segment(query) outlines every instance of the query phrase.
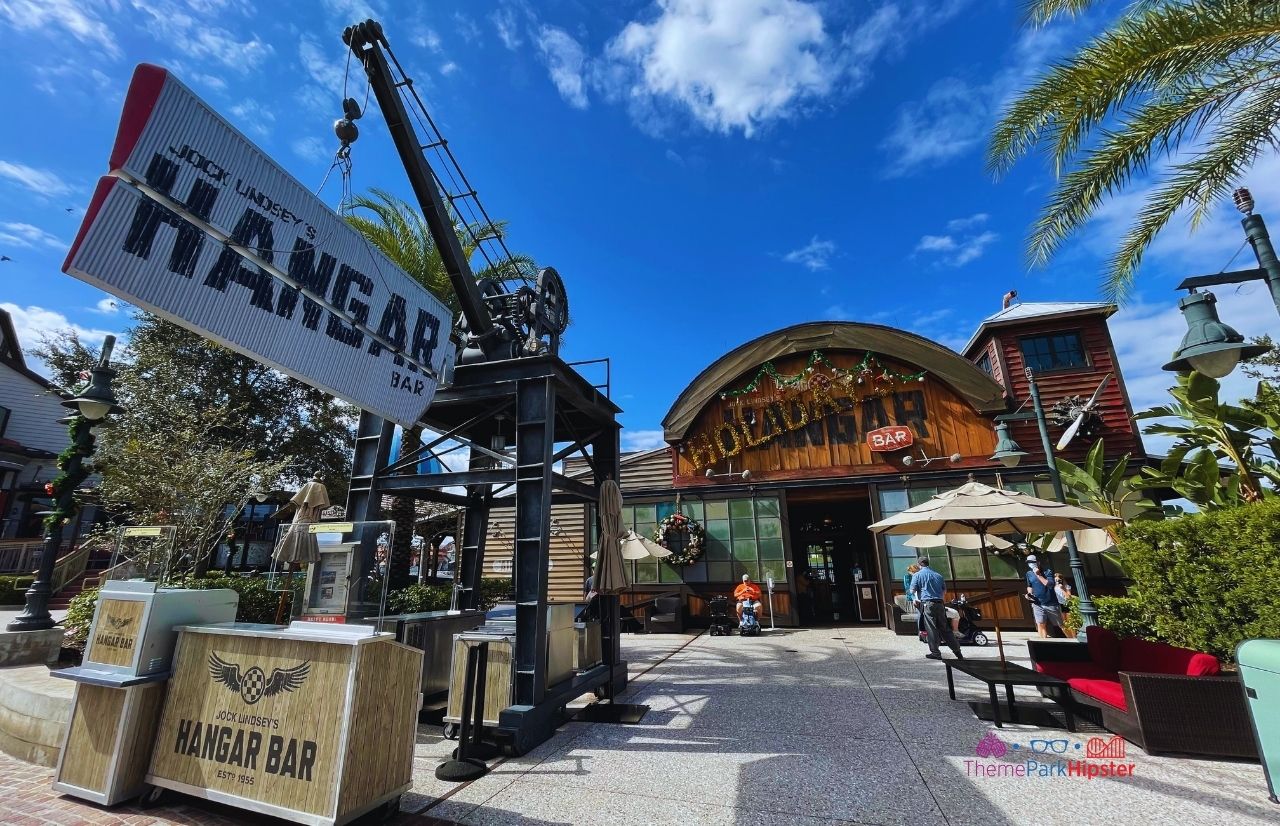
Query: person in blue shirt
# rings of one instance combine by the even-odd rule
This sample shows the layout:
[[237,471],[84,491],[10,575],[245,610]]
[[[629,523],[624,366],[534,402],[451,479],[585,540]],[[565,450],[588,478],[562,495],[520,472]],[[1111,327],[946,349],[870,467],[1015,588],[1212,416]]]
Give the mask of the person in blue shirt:
[[940,635],[958,659],[963,659],[963,655],[947,617],[945,606],[943,602],[945,589],[943,576],[930,568],[928,557],[923,557],[918,560],[919,570],[912,578],[910,588],[912,597],[921,607],[928,639],[929,651],[925,656],[931,659],[942,659],[939,644]]
[[1048,566],[1039,563],[1036,555],[1029,555],[1026,560],[1029,570],[1025,573],[1026,589],[1026,598],[1032,602],[1034,620],[1040,637],[1045,638],[1049,637],[1048,628],[1051,624],[1055,626],[1065,635],[1060,604],[1055,588],[1054,573]]

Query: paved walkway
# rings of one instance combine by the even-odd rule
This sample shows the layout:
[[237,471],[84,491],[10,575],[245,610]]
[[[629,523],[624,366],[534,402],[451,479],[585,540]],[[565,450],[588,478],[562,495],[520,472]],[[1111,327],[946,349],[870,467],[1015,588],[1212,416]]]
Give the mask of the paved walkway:
[[[1277,823],[1280,807],[1267,802],[1262,770],[1257,764],[1150,757],[1130,745],[1125,761],[1134,763],[1134,777],[1096,779],[1061,777],[976,776],[973,766],[1024,766],[1031,739],[1066,739],[1066,754],[1033,755],[1053,773],[1094,735],[1007,725],[998,735],[1013,749],[1002,759],[977,758],[974,746],[992,729],[974,717],[964,699],[986,699],[985,687],[957,673],[958,702],[947,697],[942,664],[923,659],[923,645],[880,629],[820,629],[776,632],[757,638],[662,635],[623,637],[634,679],[625,701],[648,703],[652,709],[639,726],[567,724],[555,737],[524,757],[498,762],[488,776],[467,785],[435,781],[434,767],[455,744],[440,739],[435,728],[421,728],[413,792],[402,799],[403,823],[666,824],[912,824]],[[0,762],[0,823],[194,823],[271,822],[181,798],[179,808],[106,811],[51,794],[46,769],[12,770],[15,764]],[[1025,633],[1005,636],[1011,659],[1025,660]],[[968,656],[996,656],[993,648],[965,650]],[[1039,694],[1019,689],[1020,700],[1040,702]]]

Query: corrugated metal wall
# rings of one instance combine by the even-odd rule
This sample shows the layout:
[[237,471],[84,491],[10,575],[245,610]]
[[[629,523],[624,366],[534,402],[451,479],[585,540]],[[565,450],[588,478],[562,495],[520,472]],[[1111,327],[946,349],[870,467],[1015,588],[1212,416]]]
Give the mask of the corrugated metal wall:
[[[556,504],[551,509],[552,528],[548,596],[551,602],[572,602],[581,600],[586,576],[584,559],[586,554],[586,506],[579,504]],[[490,516],[485,549],[485,577],[510,577],[514,543],[514,507],[492,509]]]

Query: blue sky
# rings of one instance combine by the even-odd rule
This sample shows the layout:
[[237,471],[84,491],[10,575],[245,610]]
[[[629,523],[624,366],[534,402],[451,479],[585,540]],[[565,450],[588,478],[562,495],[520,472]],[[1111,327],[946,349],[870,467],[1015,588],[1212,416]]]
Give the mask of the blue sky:
[[[1097,28],[1098,18],[1033,31],[1022,26],[1021,3],[1010,0],[637,0],[613,2],[479,0],[274,2],[239,0],[0,0],[9,127],[0,133],[0,255],[0,299],[28,341],[38,330],[73,324],[94,340],[127,324],[117,304],[59,271],[94,182],[103,172],[130,72],[139,61],[167,66],[304,183],[317,187],[328,169],[346,62],[341,28],[368,15],[379,19],[492,216],[510,221],[510,246],[558,269],[567,282],[573,319],[566,358],[612,357],[614,397],[624,409],[624,447],[657,446],[661,418],[685,384],[721,353],[763,333],[807,320],[846,319],[897,325],[958,348],[1011,287],[1026,301],[1096,300],[1101,261],[1135,209],[1148,180],[1114,201],[1047,269],[1027,270],[1022,240],[1053,179],[1046,163],[1031,157],[998,183],[983,169],[984,140],[1002,105],[1052,58]],[[1158,402],[1171,380],[1158,370],[1184,332],[1172,287],[1183,276],[1221,270],[1242,241],[1237,215],[1227,206],[1194,236],[1179,222],[1158,241],[1141,272],[1136,296],[1111,323],[1136,408]],[[364,119],[354,153],[354,189],[383,188],[410,195],[377,111]],[[1276,317],[1263,287],[1218,290],[1223,318],[1248,335],[1276,331]],[[1280,162],[1263,162],[1248,180],[1262,213],[1280,216]],[[347,80],[348,94],[364,96],[358,67]],[[335,174],[322,195],[333,204],[340,197]],[[1232,267],[1254,266],[1246,250]]]

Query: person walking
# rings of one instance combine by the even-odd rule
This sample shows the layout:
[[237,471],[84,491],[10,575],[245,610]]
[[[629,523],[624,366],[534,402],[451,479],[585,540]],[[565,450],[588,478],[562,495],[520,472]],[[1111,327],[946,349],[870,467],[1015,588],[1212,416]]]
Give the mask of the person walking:
[[1054,572],[1046,565],[1041,566],[1036,555],[1032,554],[1026,559],[1029,570],[1025,573],[1026,589],[1026,598],[1032,603],[1034,619],[1040,638],[1050,637],[1048,630],[1050,625],[1056,626],[1061,633],[1066,636],[1058,597],[1054,584]]
[[939,644],[940,635],[959,660],[964,658],[947,616],[944,603],[945,584],[942,575],[932,569],[927,557],[923,557],[918,560],[919,570],[912,578],[910,586],[912,597],[921,607],[930,650],[926,658],[942,660]]

